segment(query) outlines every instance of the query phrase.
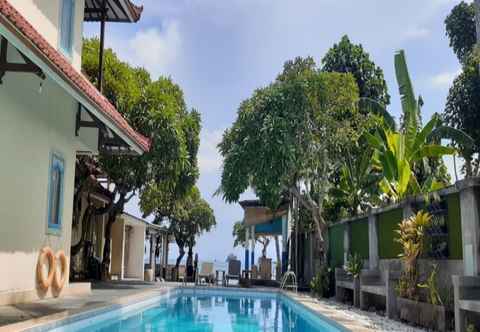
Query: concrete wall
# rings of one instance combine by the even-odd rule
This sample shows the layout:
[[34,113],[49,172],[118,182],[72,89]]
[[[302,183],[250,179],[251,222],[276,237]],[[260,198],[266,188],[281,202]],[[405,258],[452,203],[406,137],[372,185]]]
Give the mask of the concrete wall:
[[127,278],[143,279],[144,275],[144,265],[145,243],[145,238],[146,226],[138,223],[134,225],[130,225],[131,227],[129,231],[129,239],[126,243],[126,245],[128,241],[128,248],[125,248],[125,258],[124,277]]
[[[8,0],[32,25],[54,48],[59,49],[59,31],[60,13],[62,0]],[[84,8],[85,2],[82,0],[75,0],[75,16],[73,49],[71,59],[68,55],[67,57],[76,69],[80,71],[81,63],[81,55],[83,30]]]
[[[4,269],[8,266],[8,273],[0,273],[0,294],[18,291],[33,291],[37,288],[35,270],[40,249],[50,245],[55,251],[63,249],[68,258],[70,250],[71,228],[75,159],[75,152],[79,145],[75,137],[75,113],[78,105],[55,83],[48,79],[44,81],[41,94],[39,91],[39,80],[33,74],[6,73],[0,89],[0,150],[2,154],[2,161],[0,165],[0,182],[3,189],[0,193],[0,217],[2,228],[0,235],[0,266]],[[62,156],[65,162],[63,207],[62,216],[63,221],[61,230],[56,234],[49,233],[47,225],[47,214],[49,171],[51,155],[54,151]]]

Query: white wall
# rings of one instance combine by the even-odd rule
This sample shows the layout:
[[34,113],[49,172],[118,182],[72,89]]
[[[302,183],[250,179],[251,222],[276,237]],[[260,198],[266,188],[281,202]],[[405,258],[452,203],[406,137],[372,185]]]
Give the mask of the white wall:
[[[59,49],[59,25],[62,0],[8,0],[32,25],[51,45],[57,49]],[[76,69],[80,71],[81,63],[81,55],[83,30],[84,8],[85,3],[84,0],[76,0],[75,15],[75,21],[74,40],[72,56],[70,60]]]
[[[68,257],[70,252],[71,226],[75,162],[75,149],[78,144],[75,138],[75,113],[78,105],[55,83],[48,79],[43,83],[42,94],[39,93],[39,79],[31,74],[7,73],[0,88],[0,149],[1,153],[0,174],[0,221],[1,225],[0,240],[0,295],[6,292],[35,290],[36,286],[35,270],[40,249],[50,245],[54,251],[63,249]],[[47,232],[47,217],[49,166],[52,151],[60,153],[65,161],[63,209],[63,224],[59,234],[53,235]]]
[[125,256],[125,262],[129,263],[125,264],[124,277],[127,278],[143,279],[144,275],[144,263],[145,237],[146,227],[144,224],[136,223],[132,227],[130,231],[130,237],[128,243],[129,246],[128,251],[124,250],[129,254]]

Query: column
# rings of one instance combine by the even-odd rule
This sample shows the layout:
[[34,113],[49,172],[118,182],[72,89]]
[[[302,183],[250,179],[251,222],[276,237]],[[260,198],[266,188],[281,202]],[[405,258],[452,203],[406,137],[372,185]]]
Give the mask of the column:
[[283,274],[288,271],[287,270],[288,250],[288,219],[287,215],[283,215],[285,216],[282,216],[282,255],[281,259],[282,273]]
[[471,186],[460,189],[460,197],[461,223],[463,248],[463,253],[464,275],[467,276],[478,276],[480,273],[480,266],[479,243],[480,232],[479,199],[476,193],[475,187]]
[[249,251],[248,247],[249,245],[249,227],[246,227],[245,241],[244,245],[245,249],[245,271],[249,271],[250,267],[249,260]]
[[369,267],[371,270],[378,269],[379,259],[378,245],[377,224],[377,215],[371,213],[368,217],[369,240]]
[[150,268],[152,271],[152,279],[154,279],[149,281],[155,281],[155,239],[154,234],[150,233],[150,255],[149,260],[150,264]]
[[251,226],[250,232],[251,236],[251,266],[255,265],[255,243],[256,245],[255,236],[255,226]]
[[350,223],[346,223],[348,224],[345,224],[344,233],[344,242],[343,240],[344,248],[344,265],[348,260],[348,256],[350,253],[350,239],[351,241],[350,235],[351,231],[351,227]]

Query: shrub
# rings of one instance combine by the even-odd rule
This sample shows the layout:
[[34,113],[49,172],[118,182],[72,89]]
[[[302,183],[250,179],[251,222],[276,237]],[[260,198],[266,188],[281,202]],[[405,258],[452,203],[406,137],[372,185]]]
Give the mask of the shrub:
[[330,289],[330,275],[331,269],[324,265],[312,280],[311,279],[310,286],[312,293],[320,297],[326,297],[329,295]]
[[345,268],[345,270],[347,273],[355,278],[360,276],[361,271],[363,267],[363,262],[360,256],[356,253],[352,254],[349,254],[347,262]]

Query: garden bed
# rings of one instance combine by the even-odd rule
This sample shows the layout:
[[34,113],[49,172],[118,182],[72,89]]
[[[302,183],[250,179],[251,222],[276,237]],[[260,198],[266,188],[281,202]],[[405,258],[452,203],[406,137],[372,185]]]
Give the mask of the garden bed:
[[416,301],[398,297],[397,300],[398,316],[402,321],[406,321],[429,329],[433,329],[437,331],[447,331],[447,311],[444,306],[434,305],[429,303]]

